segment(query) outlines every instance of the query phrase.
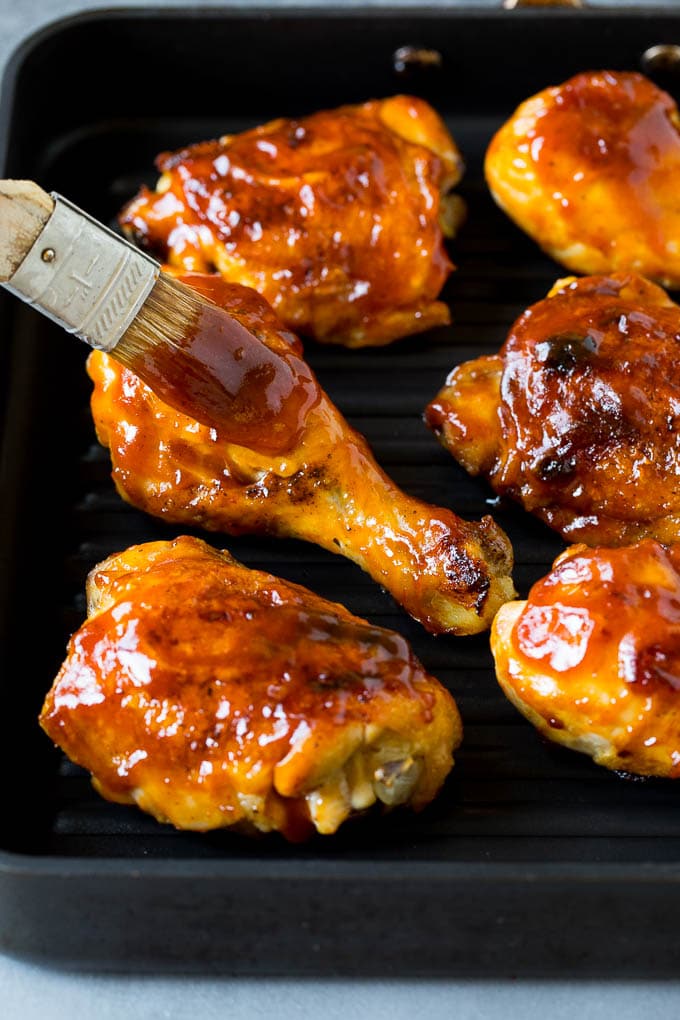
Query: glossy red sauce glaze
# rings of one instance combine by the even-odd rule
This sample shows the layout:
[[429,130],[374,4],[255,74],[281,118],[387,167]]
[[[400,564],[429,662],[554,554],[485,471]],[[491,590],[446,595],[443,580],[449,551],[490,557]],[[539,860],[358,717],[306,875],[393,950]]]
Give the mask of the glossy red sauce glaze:
[[614,549],[573,546],[556,560],[550,573],[532,587],[526,602],[511,603],[501,609],[494,622],[491,641],[498,679],[507,696],[547,738],[588,754],[607,768],[645,775],[680,777],[680,545],[667,548],[648,538],[635,545]]
[[[443,746],[435,749],[435,773],[450,753],[452,726],[457,717],[453,701],[437,681],[427,675],[401,635],[372,625],[298,586],[241,565],[195,539],[185,538],[135,547],[103,564],[94,577],[102,602],[71,640],[66,660],[44,705],[41,726],[73,759],[91,771],[107,796],[125,801],[138,789],[152,792],[156,811],[187,827],[212,828],[240,815],[238,795],[275,798],[273,811],[286,832],[291,818],[297,827],[304,812],[279,799],[302,797],[338,768],[365,738],[365,726],[383,728],[420,748],[429,731]],[[193,803],[208,797],[210,824],[196,824]],[[168,786],[189,795],[179,809]],[[284,767],[291,756],[297,756],[292,772]]]
[[[199,274],[186,274],[179,281],[203,294],[208,300],[192,309],[190,327],[169,346],[161,342],[146,345],[136,354],[132,368],[160,396],[189,416],[215,429],[227,441],[269,453],[283,453],[296,445],[305,426],[307,413],[321,400],[320,388],[312,371],[303,358],[299,341],[285,331],[263,299],[250,289]],[[167,304],[167,314],[172,314],[172,304]],[[271,347],[265,341],[271,337],[273,341]]]
[[296,120],[279,119],[240,134],[197,144],[158,157],[157,165],[163,176],[155,193],[144,187],[121,213],[121,224],[129,233],[175,267],[205,272],[217,270],[227,279],[249,285],[265,296],[285,324],[305,335],[353,346],[382,342],[450,320],[445,304],[435,301],[451,269],[439,223],[440,193],[458,181],[463,164],[445,125],[428,104],[414,97],[399,97],[321,112]]
[[549,87],[523,103],[492,140],[487,153],[486,170],[491,189],[501,206],[555,259],[576,272],[593,274],[615,271],[634,271],[672,287],[680,285],[680,211],[677,201],[677,179],[680,168],[680,120],[674,99],[639,73],[613,71],[587,71],[557,86]]
[[[606,177],[607,185],[614,188],[627,214],[642,221],[649,213],[647,187],[653,185],[657,177],[668,178],[680,156],[680,133],[670,114],[677,115],[676,105],[671,96],[661,90],[641,74],[605,72],[576,75],[555,91],[554,109],[539,119],[533,131],[531,153],[537,173],[548,189],[559,187],[568,204],[563,207],[578,213],[578,199],[591,176]],[[560,168],[559,153],[569,153],[578,165],[582,175],[568,185]]]
[[501,409],[504,455],[495,479],[498,487],[520,493],[526,509],[567,506],[586,515],[606,515],[623,520],[655,519],[680,510],[680,378],[676,369],[680,355],[680,311],[659,288],[636,276],[586,277],[565,285],[553,296],[532,306],[514,325],[502,350]]
[[584,541],[591,545],[617,545],[652,536],[664,542],[680,541],[680,378],[677,367],[680,356],[680,309],[660,287],[634,274],[620,273],[558,281],[548,297],[527,309],[513,325],[499,354],[464,363],[453,369],[445,385],[426,410],[426,421],[454,457],[471,473],[485,475],[496,492],[513,498],[571,541]]
[[559,559],[548,576],[535,584],[515,627],[513,638],[516,651],[550,672],[568,674],[571,669],[606,678],[611,671],[626,684],[680,688],[680,545],[665,549],[654,540],[646,540],[634,547],[589,550],[577,546]]

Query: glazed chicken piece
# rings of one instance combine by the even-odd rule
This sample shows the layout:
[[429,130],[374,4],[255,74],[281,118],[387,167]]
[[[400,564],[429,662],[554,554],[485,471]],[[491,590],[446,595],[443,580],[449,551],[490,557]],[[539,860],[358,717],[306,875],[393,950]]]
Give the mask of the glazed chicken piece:
[[559,280],[547,298],[530,308],[516,321],[499,355],[479,358],[454,368],[441,392],[426,410],[426,421],[453,456],[473,475],[484,474],[498,494],[511,496],[570,541],[611,545],[626,544],[647,536],[666,542],[680,541],[680,310],[659,287],[635,275],[615,274],[611,276]]
[[485,169],[487,183],[498,205],[553,258],[576,273],[601,274],[619,270],[639,273],[672,288],[680,286],[680,206],[677,200],[677,183],[680,172],[680,118],[674,100],[638,73],[602,71],[581,73],[561,85],[548,88],[524,102],[494,136],[486,154]]
[[[99,440],[111,450],[115,485],[123,498],[147,512],[173,522],[232,534],[261,533],[305,539],[355,561],[392,594],[397,601],[430,631],[470,634],[487,628],[500,604],[513,596],[511,545],[489,516],[478,523],[465,522],[449,510],[428,505],[403,493],[376,464],[365,440],[344,421],[302,359],[298,340],[284,331],[264,301],[254,291],[210,277],[188,276],[181,278],[225,308],[255,334],[269,352],[285,348],[291,357],[279,361],[284,381],[289,381],[293,353],[307,370],[303,401],[297,406],[294,422],[275,414],[280,389],[278,376],[260,376],[255,359],[248,355],[267,415],[260,442],[253,432],[248,447],[232,443],[229,436],[201,425],[164,404],[140,379],[109,356],[93,351],[87,367],[94,384],[92,410]],[[286,452],[271,452],[271,429],[282,423],[295,442]],[[258,388],[245,377],[242,385],[254,394]]]
[[677,778],[680,774],[680,546],[666,548],[647,538],[635,546],[617,549],[572,547],[557,558],[549,575],[532,587],[528,600],[508,603],[499,612],[493,624],[491,642],[499,683],[512,703],[546,738],[590,755],[599,765],[632,773]]
[[444,247],[443,235],[452,236],[462,216],[462,199],[447,194],[464,172],[461,157],[443,121],[427,103],[415,97],[397,96],[322,112],[297,120],[279,119],[243,133],[197,144],[157,157],[160,176],[154,192],[144,187],[122,212],[119,221],[129,236],[172,266],[185,271],[219,272],[226,280],[253,287],[267,299],[287,328],[321,341],[355,347],[382,344],[450,322],[448,307],[437,298],[452,268]]
[[202,831],[234,825],[247,830],[280,831],[290,839],[301,839],[315,831],[332,834],[346,818],[379,802],[390,807],[405,804],[419,810],[435,797],[453,763],[452,752],[462,739],[461,723],[454,699],[437,680],[427,675],[401,635],[372,625],[297,585],[242,566],[226,552],[218,552],[196,538],[138,545],[99,564],[88,578],[88,618],[71,640],[65,661],[46,700],[40,719],[45,731],[73,761],[92,772],[95,787],[106,799],[132,804],[181,829]]

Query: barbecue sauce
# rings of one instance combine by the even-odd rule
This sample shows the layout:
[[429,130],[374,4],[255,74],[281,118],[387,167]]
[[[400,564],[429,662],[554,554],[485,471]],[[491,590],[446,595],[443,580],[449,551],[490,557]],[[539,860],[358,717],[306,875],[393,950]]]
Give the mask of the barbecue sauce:
[[172,406],[205,425],[215,428],[222,439],[264,453],[285,453],[299,442],[308,413],[321,400],[321,392],[314,374],[302,357],[299,342],[284,330],[265,301],[248,288],[226,284],[218,278],[188,274],[180,281],[201,292],[208,299],[195,316],[190,330],[175,340],[171,349],[166,343],[147,344],[131,366],[147,385]]

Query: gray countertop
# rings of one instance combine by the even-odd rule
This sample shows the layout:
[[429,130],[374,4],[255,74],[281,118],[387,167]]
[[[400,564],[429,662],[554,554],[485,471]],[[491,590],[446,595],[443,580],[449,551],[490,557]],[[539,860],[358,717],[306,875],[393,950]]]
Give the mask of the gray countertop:
[[140,978],[60,975],[0,958],[0,990],[4,1020],[73,1020],[78,1017],[100,1020],[166,1020],[179,1020],[191,1016],[199,1020],[365,1020],[505,1020],[510,1017],[520,1020],[640,1020],[645,1016],[676,1018],[680,999],[678,984],[581,982],[441,981],[313,981],[170,978]]
[[[424,1015],[433,1020],[456,1017],[462,1020],[497,1020],[510,1016],[559,1020],[579,1016],[586,1020],[637,1020],[644,1016],[680,1016],[680,982],[579,982],[492,980],[420,981],[311,980],[139,977],[78,974],[59,972],[0,955],[0,1016],[5,1020],[71,1020],[79,1016],[110,1020],[133,1016],[139,1020],[194,1016],[200,1020],[222,1017],[255,1019],[274,1016],[281,1019],[369,1017],[373,1020],[403,1020]],[[0,0],[0,69],[16,46],[36,29],[60,17],[103,7],[187,7],[191,2],[93,3],[77,0]],[[319,6],[304,0],[272,0],[259,6]],[[619,0],[607,6],[662,6],[642,1]],[[496,7],[496,0],[467,0],[466,7]],[[224,7],[224,0],[204,0],[193,6]],[[234,7],[257,7],[248,0],[231,0]],[[367,1],[358,6],[401,6]],[[668,9],[680,9],[680,0],[665,4]],[[441,3],[442,8],[462,5]],[[335,2],[336,7],[353,5]]]

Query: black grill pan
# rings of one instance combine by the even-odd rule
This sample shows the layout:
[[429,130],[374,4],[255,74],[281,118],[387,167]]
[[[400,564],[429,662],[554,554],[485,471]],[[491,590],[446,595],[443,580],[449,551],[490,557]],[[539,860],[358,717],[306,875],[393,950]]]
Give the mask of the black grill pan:
[[[399,814],[349,825],[339,835],[292,848],[277,837],[252,841],[224,832],[203,836],[178,833],[131,809],[106,803],[92,792],[86,775],[53,750],[35,720],[71,633],[84,618],[83,586],[86,573],[100,558],[133,543],[176,535],[178,531],[122,504],[110,482],[108,454],[96,445],[88,408],[85,350],[14,300],[0,300],[0,395],[4,424],[0,518],[3,738],[0,744],[0,949],[67,967],[304,975],[675,975],[680,954],[675,922],[680,910],[680,787],[664,781],[629,782],[598,768],[585,758],[544,743],[505,700],[494,681],[487,638],[431,639],[353,564],[302,543],[211,537],[245,562],[293,579],[408,637],[428,669],[454,691],[466,724],[459,763],[437,802],[418,817]],[[480,175],[484,149],[492,134],[521,98],[588,68],[639,69],[642,51],[654,44],[680,42],[680,16],[665,11],[620,12],[427,10],[237,12],[192,10],[96,12],[58,23],[29,40],[10,62],[2,92],[2,176],[33,178],[65,194],[107,222],[144,179],[151,183],[156,152],[284,116],[407,90],[425,96],[444,114],[469,164],[462,188],[470,216],[450,250],[459,268],[443,294],[453,307],[455,325],[374,352],[307,347],[308,357],[332,397],[372,444],[380,461],[406,490],[474,518],[489,511],[489,490],[466,477],[426,431],[419,417],[454,363],[497,349],[516,314],[543,295],[560,271],[494,207]],[[517,558],[516,583],[523,596],[563,546],[557,537],[516,508],[494,505],[491,510],[513,540]],[[396,75],[392,53],[406,44],[438,50],[442,66]]]

